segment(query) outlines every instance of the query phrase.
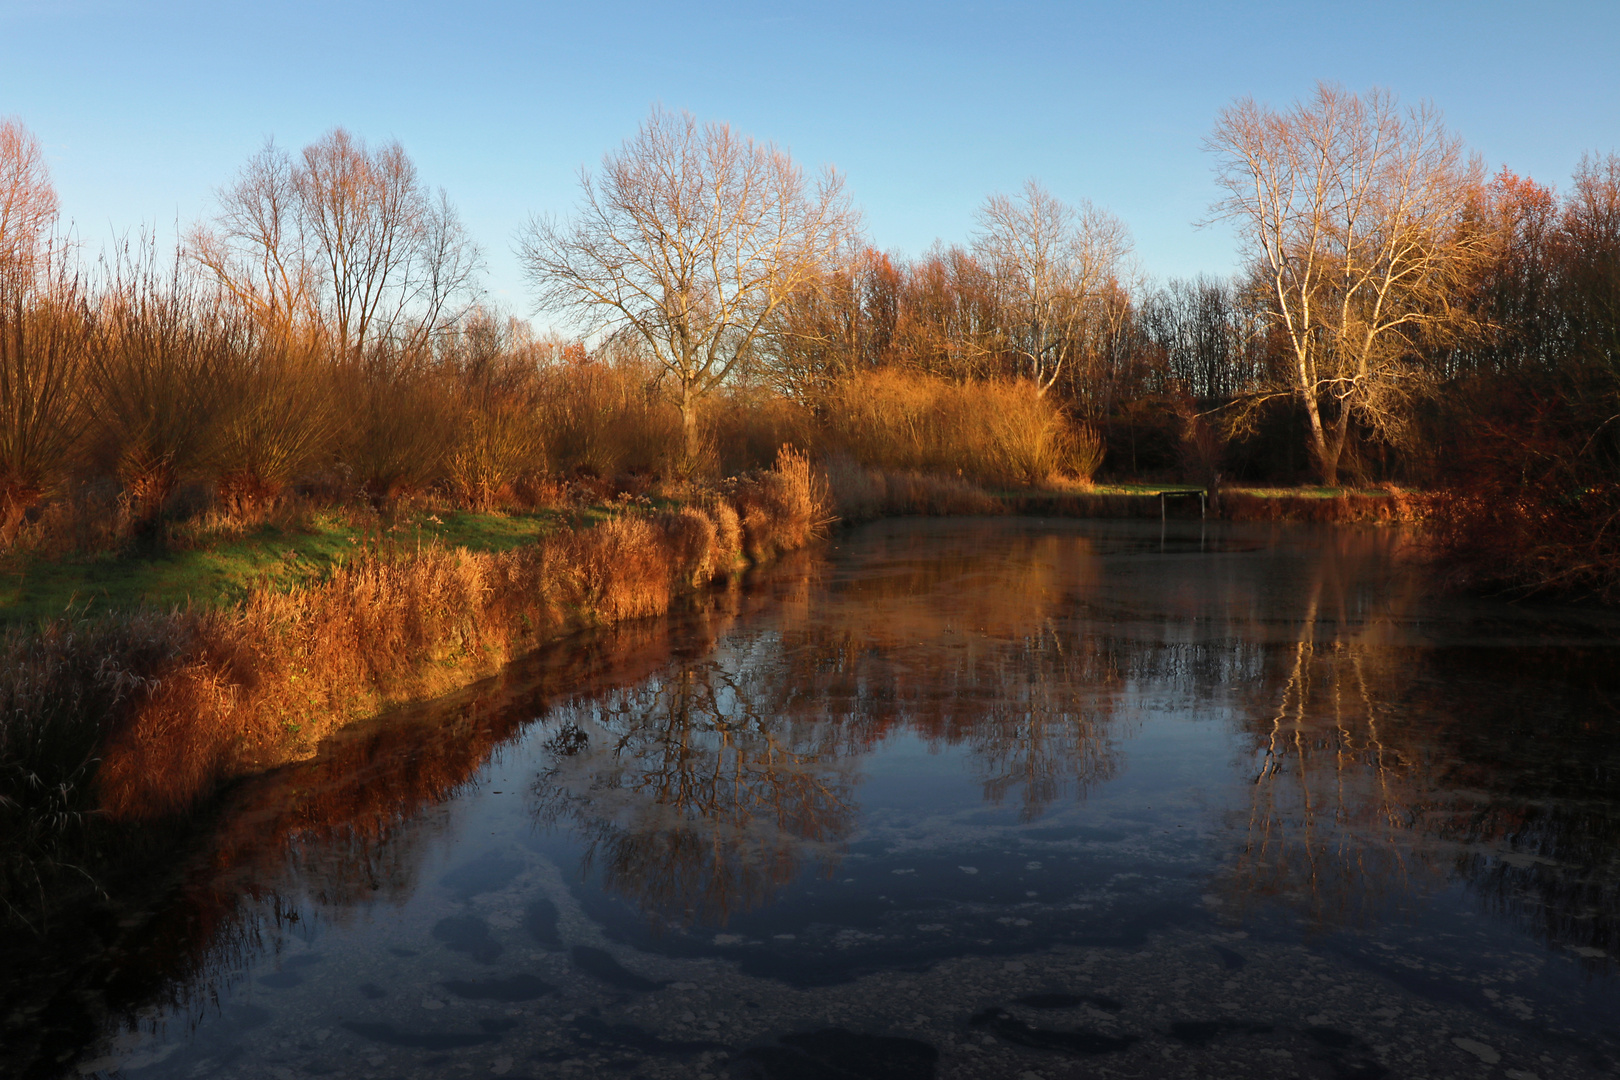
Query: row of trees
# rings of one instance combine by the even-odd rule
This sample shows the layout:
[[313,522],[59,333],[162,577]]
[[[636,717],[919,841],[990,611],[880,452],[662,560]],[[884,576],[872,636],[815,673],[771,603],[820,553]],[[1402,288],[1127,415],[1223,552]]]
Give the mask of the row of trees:
[[[686,464],[701,456],[718,396],[772,392],[809,415],[836,409],[851,381],[891,369],[959,383],[1020,379],[1072,419],[1103,431],[1118,469],[1244,470],[1251,478],[1285,478],[1303,464],[1329,485],[1377,457],[1388,478],[1433,480],[1516,424],[1503,403],[1551,401],[1536,421],[1571,491],[1610,484],[1616,455],[1616,227],[1620,158],[1587,159],[1565,195],[1504,172],[1491,179],[1429,106],[1406,108],[1382,90],[1358,95],[1327,85],[1284,111],[1244,100],[1222,111],[1208,140],[1221,193],[1212,214],[1235,223],[1246,261],[1238,277],[1147,286],[1132,261],[1129,231],[1106,210],[1061,201],[1035,182],[982,204],[971,241],[907,259],[872,249],[836,172],[808,175],[780,148],[662,109],[581,181],[581,201],[568,219],[533,218],[516,241],[538,303],[598,356],[620,357],[678,414]],[[513,393],[511,372],[562,356],[564,343],[526,344],[478,305],[482,258],[444,193],[427,187],[397,143],[374,149],[339,128],[295,155],[269,143],[220,194],[217,214],[190,231],[170,271],[137,244],[84,270],[54,232],[56,201],[38,144],[16,121],[0,125],[1,486],[12,512],[42,497],[53,465],[84,444],[89,416],[127,432],[112,468],[132,491],[170,489],[187,456],[142,409],[205,384],[248,416],[221,423],[239,445],[221,475],[227,486],[274,491],[311,453],[244,450],[249,442],[315,446],[292,431],[333,422],[307,403],[310,372],[337,389],[344,425],[394,430],[387,462],[345,459],[373,491],[411,483],[424,384],[495,348],[457,377],[478,417],[434,414],[486,447],[444,452],[467,462],[532,439],[533,396]],[[234,355],[229,378],[197,357]],[[1523,433],[1497,437],[1505,462]],[[1156,449],[1137,455],[1142,432],[1155,432]]]
[[973,241],[905,262],[865,247],[836,174],[810,185],[780,150],[736,138],[726,127],[656,110],[637,135],[605,158],[601,176],[583,175],[581,208],[569,223],[534,221],[522,235],[522,258],[544,307],[576,314],[578,330],[616,333],[647,347],[669,374],[688,418],[695,399],[751,368],[789,395],[812,400],[830,384],[875,367],[902,366],[957,379],[1017,376],[1058,397],[1075,416],[1105,424],[1144,396],[1190,396],[1232,434],[1252,432],[1280,409],[1298,414],[1311,461],[1322,482],[1333,484],[1357,438],[1411,451],[1425,407],[1443,395],[1448,368],[1494,324],[1480,303],[1486,278],[1516,239],[1502,227],[1501,195],[1431,107],[1404,108],[1386,91],[1357,95],[1323,84],[1312,98],[1283,111],[1242,100],[1222,112],[1208,141],[1222,194],[1214,215],[1236,223],[1248,269],[1234,283],[1176,283],[1147,294],[1132,270],[1129,233],[1115,217],[1088,204],[1067,205],[1031,180],[1017,196],[992,195],[979,210]]

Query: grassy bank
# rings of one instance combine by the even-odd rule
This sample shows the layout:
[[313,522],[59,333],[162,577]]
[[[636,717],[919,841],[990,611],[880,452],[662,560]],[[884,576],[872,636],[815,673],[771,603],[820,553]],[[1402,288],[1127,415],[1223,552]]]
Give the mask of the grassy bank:
[[[31,917],[54,880],[69,877],[103,825],[170,820],[207,800],[230,780],[306,757],[331,732],[397,703],[434,697],[484,677],[514,658],[573,629],[662,613],[683,593],[806,542],[824,519],[859,521],[885,516],[1014,513],[1107,518],[1159,516],[1158,486],[1046,488],[992,494],[963,478],[868,468],[843,455],[817,469],[801,454],[783,451],[774,468],[735,480],[682,506],[655,507],[643,500],[507,514],[418,510],[385,518],[368,509],[330,509],[206,537],[154,554],[95,555],[28,570],[0,605],[13,624],[0,644],[0,806],[5,903],[17,914]],[[1232,520],[1410,521],[1420,519],[1426,500],[1398,492],[1228,490],[1211,506],[1211,516]],[[74,615],[40,621],[72,602]]]
[[80,861],[94,862],[94,836],[102,825],[168,819],[207,799],[230,779],[308,756],[324,735],[392,704],[435,696],[489,674],[511,658],[574,628],[661,613],[680,595],[748,564],[805,544],[824,515],[822,487],[804,456],[784,452],[773,469],[741,479],[692,505],[666,510],[627,508],[588,528],[562,528],[539,520],[532,542],[485,535],[494,551],[382,537],[305,582],[262,577],[236,603],[198,603],[187,608],[114,610],[11,631],[0,644],[0,848],[5,904],[14,916],[32,919],[60,881],[76,877]]
[[506,512],[419,508],[385,515],[367,507],[296,508],[244,527],[230,523],[193,525],[153,544],[132,543],[115,550],[68,553],[53,559],[19,551],[0,561],[0,624],[39,624],[73,613],[82,617],[141,607],[229,607],[244,602],[255,589],[287,590],[321,583],[342,567],[381,550],[465,549],[477,553],[498,553],[534,543],[563,529],[601,523],[625,507],[603,502],[568,510],[546,509]]

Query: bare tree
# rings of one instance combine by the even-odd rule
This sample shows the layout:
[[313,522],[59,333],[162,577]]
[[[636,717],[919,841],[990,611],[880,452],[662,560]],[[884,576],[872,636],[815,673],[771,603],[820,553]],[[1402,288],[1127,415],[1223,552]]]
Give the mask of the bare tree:
[[0,546],[11,541],[25,513],[42,499],[74,448],[81,419],[79,370],[83,355],[85,318],[81,284],[69,266],[65,250],[51,241],[50,234],[57,212],[57,199],[38,139],[16,119],[0,119]]
[[40,143],[30,130],[15,118],[2,118],[0,122],[0,273],[23,276],[34,268],[57,213],[58,203]]
[[287,327],[313,319],[317,309],[317,270],[306,234],[296,171],[291,157],[271,140],[249,161],[231,185],[219,191],[220,212],[212,227],[203,224],[194,229],[188,241],[192,256],[215,276],[224,287],[268,326]]
[[190,252],[234,294],[274,325],[319,324],[334,337],[343,356],[362,357],[369,343],[386,340],[411,347],[440,332],[466,309],[455,300],[473,301],[482,260],[443,191],[433,192],[420,183],[415,166],[396,141],[374,151],[342,128],[335,128],[294,158],[270,142],[249,161],[233,184],[219,193],[220,213],[214,222],[193,230]]
[[637,134],[604,158],[600,177],[581,171],[582,199],[572,220],[563,226],[549,219],[533,218],[520,235],[518,251],[541,308],[572,314],[592,329],[628,333],[643,341],[661,367],[683,419],[689,457],[695,449],[697,410],[702,397],[749,364],[772,315],[797,291],[810,285],[831,266],[841,243],[856,224],[839,176],[829,169],[811,183],[787,153],[770,144],[758,144],[721,123],[700,124],[691,114],[654,109]]
[[1005,326],[1006,346],[1044,393],[1057,380],[1066,363],[1083,342],[1085,327],[1106,285],[1117,280],[1132,246],[1128,230],[1118,218],[1084,200],[1074,207],[1062,202],[1031,178],[1017,197],[991,195],[977,213],[979,229],[973,240],[973,253],[992,273]]
[[1288,350],[1288,371],[1269,388],[1247,398],[1248,410],[1278,396],[1295,396],[1305,410],[1313,452],[1323,483],[1336,484],[1339,463],[1353,420],[1393,444],[1407,440],[1412,405],[1434,389],[1434,375],[1415,359],[1423,338],[1454,329],[1465,320],[1452,302],[1491,243],[1487,230],[1469,228],[1468,217],[1483,184],[1483,171],[1428,103],[1404,111],[1386,90],[1357,95],[1322,83],[1313,98],[1281,114],[1248,98],[1223,109],[1205,146],[1219,157],[1218,180],[1227,195],[1215,205],[1216,216],[1236,221]]

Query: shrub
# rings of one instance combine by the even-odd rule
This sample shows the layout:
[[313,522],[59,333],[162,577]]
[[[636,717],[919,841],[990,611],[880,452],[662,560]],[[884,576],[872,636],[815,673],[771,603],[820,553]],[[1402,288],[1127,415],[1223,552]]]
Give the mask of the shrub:
[[0,274],[0,549],[13,541],[27,514],[62,484],[68,474],[67,465],[77,451],[82,421],[83,365],[87,342],[87,315],[79,282],[62,274],[47,275],[38,287],[11,274]]
[[1056,406],[1028,381],[990,380],[960,383],[887,369],[852,378],[829,391],[824,410],[824,441],[828,451],[845,453],[865,466],[889,471],[941,473],[996,484],[1036,484],[1071,467],[1075,442]]
[[183,275],[178,264],[168,278],[158,272],[152,255],[132,255],[125,250],[113,270],[114,280],[96,309],[89,335],[89,371],[95,392],[90,402],[95,452],[101,470],[119,478],[138,519],[152,520],[183,477],[202,473],[208,458],[212,425],[222,397],[221,375],[240,363],[246,324],[233,318],[223,296],[202,289]]
[[682,456],[684,436],[678,411],[658,394],[648,371],[630,362],[609,363],[600,359],[560,363],[544,372],[536,395],[547,460],[556,472],[612,479],[622,473],[665,474]]
[[263,334],[232,363],[222,364],[212,373],[219,393],[207,458],[217,477],[218,493],[231,514],[249,515],[277,498],[296,478],[318,465],[330,452],[337,434],[339,414],[331,373],[322,361],[319,342],[309,337],[294,340],[283,334]]

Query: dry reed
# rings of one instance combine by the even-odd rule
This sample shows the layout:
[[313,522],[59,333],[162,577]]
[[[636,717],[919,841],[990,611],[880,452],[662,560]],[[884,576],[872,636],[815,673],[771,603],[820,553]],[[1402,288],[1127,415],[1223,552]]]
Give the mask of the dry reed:
[[864,374],[835,386],[827,396],[823,426],[825,444],[830,451],[849,455],[867,467],[894,472],[953,475],[984,483],[1024,485],[1042,483],[1054,476],[1079,473],[1087,480],[1100,462],[1099,446],[1094,434],[1072,432],[1052,400],[1027,381],[997,380],[957,383],[935,377],[886,369]]

